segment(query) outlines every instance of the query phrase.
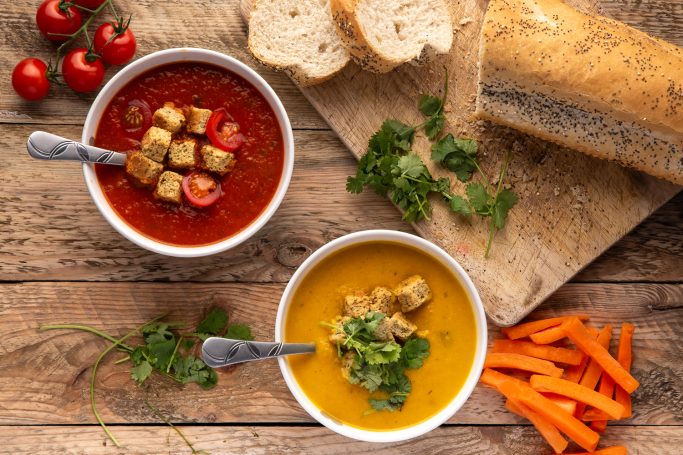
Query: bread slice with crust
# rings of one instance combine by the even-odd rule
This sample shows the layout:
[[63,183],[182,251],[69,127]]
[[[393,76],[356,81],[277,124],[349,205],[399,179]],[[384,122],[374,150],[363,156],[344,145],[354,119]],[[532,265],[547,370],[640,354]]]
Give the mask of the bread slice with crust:
[[422,64],[430,61],[435,55],[449,53],[453,39],[453,29],[451,16],[445,0],[331,0],[332,13],[339,35],[347,46],[352,57],[362,68],[377,73],[385,73],[406,62]]
[[350,60],[349,54],[336,31],[332,19],[329,0],[254,0],[249,17],[248,46],[253,55],[264,64],[285,71],[301,86],[308,86],[324,82],[340,71]]

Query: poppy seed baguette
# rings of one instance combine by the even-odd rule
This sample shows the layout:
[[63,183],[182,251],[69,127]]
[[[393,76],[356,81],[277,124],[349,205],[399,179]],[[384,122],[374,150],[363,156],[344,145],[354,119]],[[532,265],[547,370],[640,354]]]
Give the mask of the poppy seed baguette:
[[603,17],[586,15],[557,0],[491,0],[485,15],[481,36],[478,93],[476,111],[478,117],[515,128],[529,134],[573,148],[596,157],[613,160],[621,164],[679,184],[683,184],[683,50],[675,45],[659,40],[617,21]]
[[347,47],[354,61],[366,70],[377,73],[385,73],[406,62],[417,63],[427,63],[438,54],[449,53],[453,39],[453,29],[449,10],[444,0],[331,0],[330,4],[337,32]]

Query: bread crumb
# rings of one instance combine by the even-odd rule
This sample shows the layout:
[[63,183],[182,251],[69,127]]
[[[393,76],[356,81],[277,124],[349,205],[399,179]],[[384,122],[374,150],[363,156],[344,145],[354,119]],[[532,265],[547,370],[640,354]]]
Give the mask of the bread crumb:
[[467,16],[460,20],[459,24],[463,26],[464,26],[474,21],[473,20],[471,17]]

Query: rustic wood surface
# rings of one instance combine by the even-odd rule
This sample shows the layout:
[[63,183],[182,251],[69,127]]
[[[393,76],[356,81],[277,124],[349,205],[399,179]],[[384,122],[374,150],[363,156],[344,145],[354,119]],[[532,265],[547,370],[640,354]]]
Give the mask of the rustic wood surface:
[[[36,163],[27,158],[24,145],[28,133],[39,128],[77,139],[92,96],[75,95],[67,89],[55,90],[50,98],[38,104],[23,103],[10,91],[9,74],[15,62],[26,56],[50,57],[50,48],[35,31],[33,19],[38,1],[18,0],[0,11],[4,39],[0,44],[0,226],[0,453],[66,454],[191,453],[175,433],[156,419],[139,400],[146,394],[163,413],[180,426],[197,448],[213,453],[370,453],[545,454],[550,452],[535,431],[503,409],[501,397],[481,387],[449,424],[416,440],[398,444],[373,445],[345,439],[315,424],[290,395],[274,362],[243,365],[220,373],[219,387],[208,392],[155,379],[143,390],[133,385],[124,365],[113,365],[116,356],[107,359],[100,372],[97,399],[103,415],[126,448],[115,450],[95,423],[88,404],[89,367],[105,344],[93,336],[65,331],[37,332],[38,324],[49,322],[85,322],[119,335],[151,316],[170,311],[170,317],[194,322],[213,304],[227,308],[235,321],[249,323],[259,340],[272,337],[275,311],[282,289],[294,270],[312,251],[331,239],[356,230],[381,227],[412,232],[389,202],[371,193],[353,197],[344,192],[344,178],[355,170],[355,161],[321,117],[285,76],[258,65],[245,50],[245,28],[238,16],[236,2],[175,1],[157,2],[116,1],[120,10],[131,12],[141,55],[160,49],[188,45],[220,50],[240,58],[263,74],[282,98],[294,125],[297,154],[294,177],[287,197],[270,224],[237,250],[210,258],[183,260],[163,257],[141,250],[116,234],[92,205],[77,165]],[[580,310],[589,313],[598,325],[628,320],[636,323],[634,372],[643,385],[634,398],[634,417],[608,429],[604,444],[625,444],[633,454],[680,454],[683,426],[683,194],[662,207],[560,289],[531,316],[537,318]],[[675,0],[601,1],[604,12],[678,44],[683,44],[683,4]],[[499,333],[491,324],[491,338]]]

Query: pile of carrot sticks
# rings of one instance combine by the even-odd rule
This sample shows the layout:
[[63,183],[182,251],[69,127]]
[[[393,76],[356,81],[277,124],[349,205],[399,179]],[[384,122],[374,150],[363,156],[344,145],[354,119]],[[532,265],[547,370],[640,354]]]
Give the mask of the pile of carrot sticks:
[[[616,358],[610,354],[609,349],[612,333],[611,325],[606,325],[600,330],[584,325],[589,318],[583,314],[532,321],[501,330],[508,339],[495,340],[492,351],[487,355],[480,381],[494,388],[507,398],[505,405],[508,410],[529,420],[557,454],[563,453],[569,444],[565,436],[587,451],[581,454],[626,455],[628,450],[622,446],[614,446],[596,450],[601,433],[605,431],[608,420],[620,420],[630,417],[632,412],[631,395],[640,384],[631,374],[633,325],[629,323],[622,323]],[[525,373],[524,379],[500,372],[500,371]],[[554,345],[570,340],[576,349]]]

